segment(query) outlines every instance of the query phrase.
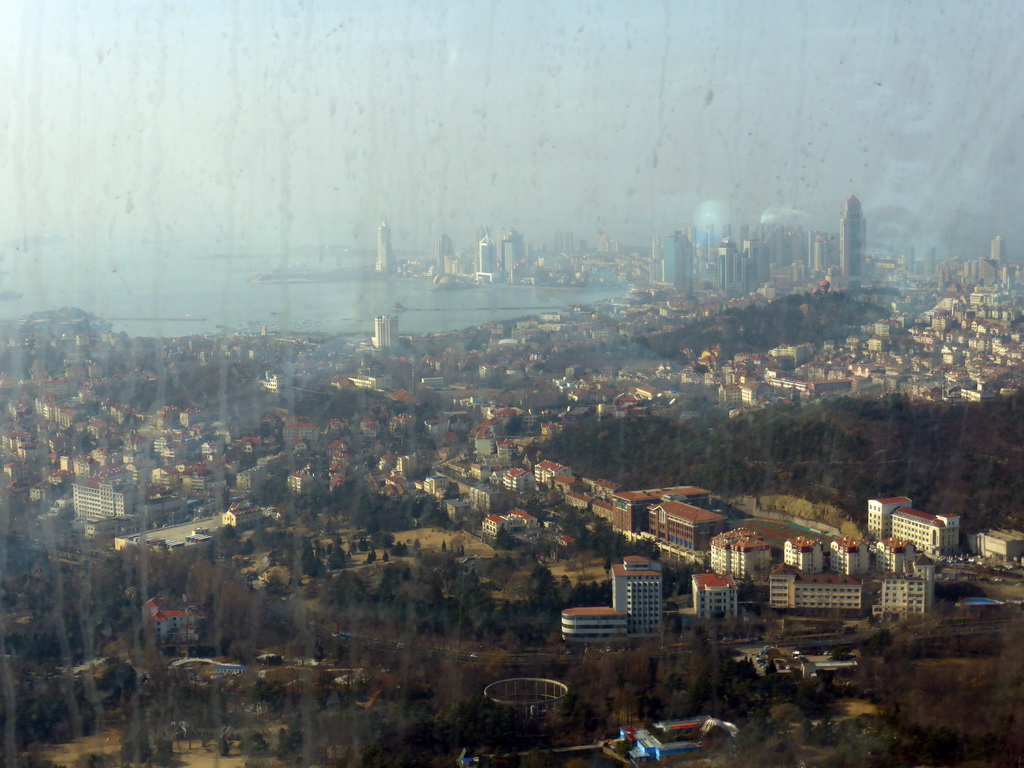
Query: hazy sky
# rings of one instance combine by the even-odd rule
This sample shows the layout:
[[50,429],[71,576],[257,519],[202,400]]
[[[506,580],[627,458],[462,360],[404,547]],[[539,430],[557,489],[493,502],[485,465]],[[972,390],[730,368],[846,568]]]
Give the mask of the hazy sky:
[[444,230],[459,244],[470,242],[477,226],[515,226],[537,241],[564,227],[593,242],[601,229],[627,243],[648,243],[652,232],[691,224],[696,216],[755,223],[769,206],[805,212],[805,226],[835,229],[842,203],[853,192],[863,201],[872,241],[921,243],[960,234],[965,248],[1002,233],[1012,255],[1024,256],[1019,153],[1024,129],[1024,4],[1017,0],[826,3],[674,0],[617,2],[356,1],[314,2],[251,0],[8,0],[0,35],[0,173],[6,194],[0,212],[0,239],[57,235],[89,248],[162,240],[200,249],[271,252],[320,242],[371,245],[380,216],[389,216],[398,249],[425,249]]

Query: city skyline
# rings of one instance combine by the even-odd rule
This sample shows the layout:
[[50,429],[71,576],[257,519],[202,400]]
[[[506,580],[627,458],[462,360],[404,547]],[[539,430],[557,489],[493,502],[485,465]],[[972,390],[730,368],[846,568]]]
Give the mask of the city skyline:
[[[1017,3],[995,2],[973,8],[950,2],[924,8],[870,1],[850,10],[785,4],[772,15],[750,15],[741,4],[697,4],[682,11],[644,1],[626,11],[578,3],[491,8],[460,1],[436,9],[401,1],[382,10],[363,2],[290,14],[263,3],[238,16],[226,4],[186,3],[160,16],[103,0],[82,7],[57,0],[44,7],[20,3],[0,38],[19,64],[0,89],[11,109],[0,166],[14,203],[0,213],[0,240],[32,243],[42,236],[63,237],[86,255],[132,246],[152,261],[172,259],[173,244],[220,253],[285,253],[298,246],[344,242],[371,250],[381,210],[389,212],[395,249],[489,222],[527,232],[611,233],[624,243],[648,243],[652,233],[711,223],[799,220],[806,229],[833,229],[839,201],[853,192],[870,203],[873,243],[955,249],[996,232],[1020,243],[1014,140],[1020,112],[1002,97],[1020,87],[1022,45],[1013,33],[1024,13]],[[488,44],[499,29],[519,41],[514,49]],[[103,255],[88,264],[94,273],[114,270],[112,260]]]

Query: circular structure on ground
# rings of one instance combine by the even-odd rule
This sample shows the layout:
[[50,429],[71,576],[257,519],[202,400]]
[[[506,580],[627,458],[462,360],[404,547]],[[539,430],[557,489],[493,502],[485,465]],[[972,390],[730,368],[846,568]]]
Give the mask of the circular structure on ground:
[[563,683],[552,679],[534,678],[509,678],[492,683],[484,689],[484,695],[497,703],[513,706],[522,716],[530,718],[540,718],[545,716],[548,710],[568,693],[568,687]]

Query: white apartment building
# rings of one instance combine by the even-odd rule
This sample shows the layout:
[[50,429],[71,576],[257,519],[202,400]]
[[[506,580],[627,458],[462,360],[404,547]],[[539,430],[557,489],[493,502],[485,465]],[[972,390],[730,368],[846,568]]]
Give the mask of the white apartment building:
[[377,349],[392,349],[397,341],[399,321],[397,315],[381,315],[374,318],[374,333],[372,339],[372,346]]
[[934,515],[907,507],[901,507],[892,513],[892,537],[910,540],[918,552],[923,552],[932,558],[949,556],[959,551],[960,519],[958,515]]
[[716,573],[727,574],[740,578],[756,575],[767,571],[770,563],[770,546],[749,529],[738,528],[711,538],[710,546],[712,570]]
[[847,537],[835,540],[831,543],[830,566],[831,572],[848,575],[854,575],[866,572],[870,566],[870,552],[866,542]]
[[862,584],[860,580],[852,576],[837,573],[807,574],[789,565],[778,565],[773,569],[769,579],[769,604],[774,609],[796,609],[814,612],[860,612],[862,604]]
[[819,573],[825,570],[825,564],[828,558],[826,552],[830,553],[831,550],[824,550],[822,542],[801,536],[785,541],[784,550],[784,563],[797,568],[806,573]]
[[93,478],[82,483],[73,483],[73,505],[76,516],[79,520],[112,517],[134,516],[137,500],[137,492],[132,480],[132,472],[122,467],[122,470]]
[[912,572],[914,561],[917,555],[916,548],[912,542],[896,538],[887,538],[879,542],[876,548],[876,565],[879,570],[885,573],[900,574],[907,572]]
[[879,603],[874,606],[873,611],[874,615],[900,615],[925,613],[934,606],[935,577],[935,564],[926,556],[922,554],[916,558],[911,566],[913,572],[901,574],[891,574],[882,579]]
[[875,541],[892,537],[891,514],[901,507],[908,507],[912,506],[912,500],[906,497],[899,496],[877,499],[868,500],[868,533]]
[[691,577],[694,609],[696,617],[700,619],[712,619],[738,616],[738,590],[734,578],[729,575],[713,574],[695,574]]

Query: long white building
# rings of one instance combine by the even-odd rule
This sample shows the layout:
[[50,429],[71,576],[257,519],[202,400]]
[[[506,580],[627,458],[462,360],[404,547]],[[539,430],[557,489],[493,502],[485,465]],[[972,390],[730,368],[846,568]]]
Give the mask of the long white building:
[[959,552],[960,520],[959,515],[935,515],[912,508],[910,499],[905,496],[868,500],[868,526],[870,535],[877,540],[896,538],[911,541],[918,552],[923,552],[932,558],[948,556]]
[[81,520],[91,520],[102,518],[134,516],[138,496],[131,471],[122,467],[119,471],[112,471],[103,476],[99,476],[81,483],[73,483],[73,504],[76,517]]

